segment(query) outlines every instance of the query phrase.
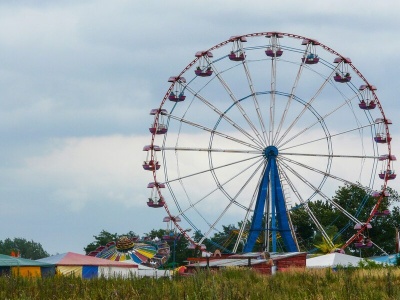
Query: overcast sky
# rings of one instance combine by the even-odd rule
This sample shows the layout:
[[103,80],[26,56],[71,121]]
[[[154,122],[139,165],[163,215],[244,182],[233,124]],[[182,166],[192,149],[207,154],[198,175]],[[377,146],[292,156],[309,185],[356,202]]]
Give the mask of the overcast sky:
[[147,208],[149,174],[144,174],[141,164],[144,157],[142,147],[150,142],[148,111],[159,104],[169,86],[167,78],[178,73],[194,58],[195,51],[206,49],[235,35],[267,31],[287,32],[314,38],[352,59],[353,63],[378,90],[378,95],[385,111],[392,120],[393,154],[400,148],[400,133],[398,121],[400,113],[399,98],[396,91],[399,86],[398,68],[400,64],[399,15],[400,3],[394,0],[376,1],[365,0],[347,1],[276,1],[272,3],[259,0],[237,1],[154,1],[103,0],[83,1],[0,1],[0,169],[0,217],[3,225],[0,230],[0,239],[20,237],[39,242],[50,255],[70,251],[83,253],[83,249],[102,229],[121,234],[132,230],[140,235],[154,228],[163,228],[162,218],[166,212]]

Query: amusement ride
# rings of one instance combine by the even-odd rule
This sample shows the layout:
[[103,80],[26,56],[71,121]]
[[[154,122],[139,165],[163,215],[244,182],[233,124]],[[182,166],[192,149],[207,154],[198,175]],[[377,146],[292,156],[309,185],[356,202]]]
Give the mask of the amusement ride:
[[[348,220],[348,226],[338,230],[352,230],[351,236],[337,251],[343,251],[346,247],[369,248],[374,246],[367,233],[374,218],[387,216],[391,211],[380,205],[388,195],[387,183],[397,177],[392,164],[396,159],[391,150],[390,120],[387,116],[377,95],[377,87],[368,81],[349,58],[315,39],[283,32],[259,32],[232,37],[207,49],[200,50],[182,71],[176,73],[168,79],[170,85],[158,106],[150,110],[151,119],[149,144],[143,147],[146,157],[142,167],[153,175],[147,186],[150,195],[147,204],[150,208],[166,209],[164,221],[173,224],[171,231],[185,237],[194,248],[200,247],[228,224],[238,224],[231,248],[218,247],[230,253],[252,252],[258,239],[265,237],[264,251],[278,251],[299,252],[299,242],[291,218],[291,211],[301,206],[327,243],[333,246],[335,241],[327,232],[310,207],[310,203],[317,200],[327,201]],[[345,185],[361,188],[374,203],[370,211],[360,214],[366,208],[364,200],[355,213],[351,213],[333,199],[336,190]]]

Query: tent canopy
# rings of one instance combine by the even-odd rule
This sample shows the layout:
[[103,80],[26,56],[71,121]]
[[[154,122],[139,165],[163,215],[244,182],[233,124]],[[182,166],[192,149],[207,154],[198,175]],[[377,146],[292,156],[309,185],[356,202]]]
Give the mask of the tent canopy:
[[7,266],[11,267],[18,266],[20,267],[25,266],[30,266],[47,267],[51,267],[55,265],[53,264],[48,262],[31,260],[30,259],[18,258],[6,255],[0,254],[0,266]]
[[89,256],[71,252],[60,254],[41,259],[37,261],[42,262],[58,265],[56,266],[83,266],[81,265],[90,266],[103,266],[125,268],[136,268],[139,266],[136,264],[128,264],[120,262]]
[[351,266],[357,266],[361,260],[362,262],[363,260],[364,259],[357,257],[353,256],[339,253],[332,253],[328,254],[312,258],[310,258],[306,260],[306,264],[307,268],[318,268],[331,267],[344,266],[342,267]]

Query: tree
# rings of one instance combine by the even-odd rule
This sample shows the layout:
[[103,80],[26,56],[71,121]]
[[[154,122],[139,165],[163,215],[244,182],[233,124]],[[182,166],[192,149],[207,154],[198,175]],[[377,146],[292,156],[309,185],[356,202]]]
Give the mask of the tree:
[[134,237],[137,235],[132,231],[127,232],[129,233],[123,234],[111,233],[107,231],[103,230],[102,230],[98,236],[94,235],[95,241],[92,242],[85,247],[84,248],[85,253],[88,254],[92,251],[96,250],[99,246],[103,246],[112,241],[116,242],[120,237],[125,236],[130,237]]
[[14,252],[15,253],[19,253],[20,257],[34,260],[46,257],[50,256],[43,248],[41,244],[33,241],[34,240],[28,241],[23,238],[14,238],[12,241],[10,238],[6,238],[4,241],[0,241],[0,253],[10,255]]
[[[395,246],[394,240],[395,236],[395,229],[400,226],[400,208],[392,205],[399,200],[398,193],[392,189],[388,188],[390,196],[383,199],[379,207],[380,210],[391,209],[391,215],[383,217],[374,217],[370,223],[373,228],[362,233],[377,245],[371,248],[361,250],[362,257],[367,257],[381,254],[382,250],[388,253],[393,253]],[[354,226],[354,222],[350,221],[340,210],[329,201],[316,200],[318,201],[308,202],[309,207],[316,217],[325,231],[330,231],[329,236],[333,236],[334,246],[341,245],[355,234]],[[359,187],[351,185],[345,185],[337,190],[332,199],[344,209],[363,223],[368,218],[377,200],[365,191]],[[310,219],[304,207],[300,206],[298,208],[291,211],[291,219],[303,250],[310,250],[314,245],[324,247],[324,241],[321,236],[317,227]],[[350,253],[354,253],[360,251],[352,244],[345,250]],[[336,227],[336,231],[332,235],[331,229]]]

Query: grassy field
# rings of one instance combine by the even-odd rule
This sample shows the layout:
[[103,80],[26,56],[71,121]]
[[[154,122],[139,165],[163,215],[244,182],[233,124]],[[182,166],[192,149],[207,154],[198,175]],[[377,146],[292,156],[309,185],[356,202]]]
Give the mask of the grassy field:
[[57,277],[42,279],[33,279],[17,277],[0,277],[0,299],[121,299],[155,299],[159,300],[170,299],[300,299],[400,299],[400,268],[381,268],[379,269],[346,269],[336,271],[328,270],[306,270],[298,271],[294,270],[270,276],[261,275],[247,269],[228,269],[217,273],[213,272],[200,272],[194,276],[180,277],[169,279],[136,278],[126,279],[106,279],[102,278],[89,280],[70,277]]

